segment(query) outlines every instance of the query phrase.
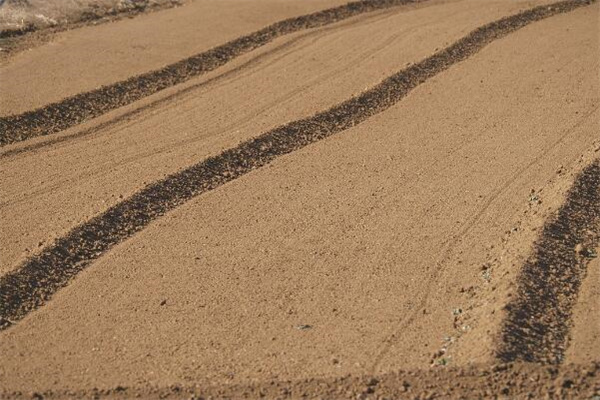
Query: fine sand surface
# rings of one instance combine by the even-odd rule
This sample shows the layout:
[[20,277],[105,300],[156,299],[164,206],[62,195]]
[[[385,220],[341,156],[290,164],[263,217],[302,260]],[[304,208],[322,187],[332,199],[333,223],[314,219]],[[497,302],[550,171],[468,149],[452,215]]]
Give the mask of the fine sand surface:
[[[299,388],[315,395],[322,392],[318,383],[339,388],[338,397],[357,397],[353,388],[364,388],[363,399],[377,383],[343,383],[342,376],[381,376],[382,382],[399,380],[395,371],[487,366],[495,363],[505,305],[513,294],[520,268],[545,220],[561,206],[568,186],[597,153],[600,127],[599,5],[595,4],[534,23],[491,43],[477,54],[424,82],[397,104],[354,127],[285,156],[176,208],[93,263],[43,306],[0,334],[0,390],[12,391],[88,391],[92,388],[242,385],[238,397],[247,385],[317,379]],[[461,0],[386,9],[317,29],[285,36],[210,73],[62,133],[1,148],[1,274],[7,274],[52,241],[154,181],[287,122],[312,115],[371,87],[386,77],[452,43],[479,26],[544,1]],[[585,366],[572,368],[572,378],[557,380],[558,390],[584,390],[590,397],[598,380],[598,335],[586,313],[598,312],[598,259],[590,262],[574,315],[567,361]],[[526,366],[522,375],[493,370],[502,376],[477,395],[489,395],[532,385],[541,396],[549,372],[529,372]],[[106,72],[107,83],[170,62],[167,58],[130,64],[115,51],[107,53],[128,72]],[[63,89],[44,88],[44,100],[14,102],[17,111],[90,88],[74,81]],[[140,18],[88,29],[114,29],[180,10],[170,10]],[[478,372],[459,373],[458,381],[471,386]],[[216,44],[239,33],[215,29]],[[178,58],[204,49],[183,43]],[[425,381],[448,385],[433,372],[423,372]],[[322,7],[335,2],[315,1],[302,7]],[[22,87],[14,86],[13,93],[29,98]],[[261,23],[254,21],[239,29],[252,30]]]
[[581,288],[578,303],[574,310],[573,323],[573,327],[571,331],[570,345],[566,355],[566,362],[578,364],[584,364],[596,361],[599,359],[598,350],[600,347],[600,258],[595,258],[588,266],[587,276]]
[[[1,273],[11,270],[45,244],[133,193],[149,183],[283,123],[310,115],[345,100],[371,86],[410,63],[416,62],[458,39],[476,27],[522,9],[524,2],[467,0],[415,9],[402,7],[364,16],[320,29],[285,37],[218,70],[188,83],[185,91],[158,95],[166,100],[124,120],[95,129],[94,133],[48,148],[3,158],[0,166],[5,197],[0,200],[0,219],[6,221],[0,243]],[[83,126],[71,130],[75,135],[91,127]],[[125,112],[121,109],[114,113],[115,117]],[[138,104],[126,108],[133,110]]]
[[139,16],[134,19],[61,32],[49,43],[18,54],[0,67],[0,85],[4,93],[0,98],[0,115],[18,114],[70,96],[156,69],[203,51],[283,19],[346,3],[346,0],[305,0],[299,1],[277,0],[195,0],[184,6]]

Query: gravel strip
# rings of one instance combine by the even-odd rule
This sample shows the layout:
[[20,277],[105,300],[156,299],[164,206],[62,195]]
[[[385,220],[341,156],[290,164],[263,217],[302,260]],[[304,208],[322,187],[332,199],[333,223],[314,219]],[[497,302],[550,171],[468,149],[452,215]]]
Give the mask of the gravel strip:
[[280,21],[263,29],[165,67],[87,92],[82,93],[32,111],[0,118],[0,146],[22,141],[35,137],[56,133],[153,94],[213,70],[224,65],[235,58],[267,44],[279,37],[303,30],[325,26],[360,14],[390,7],[419,2],[424,0],[362,0],[306,15]]
[[548,6],[537,7],[483,26],[475,30],[457,42],[418,63],[390,76],[379,84],[358,96],[311,117],[292,122],[272,130],[152,184],[75,229],[23,263],[20,267],[0,278],[0,330],[6,329],[49,300],[55,292],[69,283],[75,276],[112,247],[130,237],[167,212],[201,194],[214,189],[247,173],[268,164],[277,158],[354,126],[387,109],[399,101],[418,85],[479,51],[489,43],[536,21],[577,8],[590,2],[575,0],[567,0]]
[[585,277],[588,261],[595,256],[595,250],[600,243],[600,158],[581,173],[570,190],[566,200],[555,217],[548,221],[535,245],[534,252],[525,264],[518,279],[517,297],[507,305],[507,315],[504,325],[498,357],[503,361],[524,361],[556,364],[562,362],[568,342],[568,336],[572,313],[582,281]]

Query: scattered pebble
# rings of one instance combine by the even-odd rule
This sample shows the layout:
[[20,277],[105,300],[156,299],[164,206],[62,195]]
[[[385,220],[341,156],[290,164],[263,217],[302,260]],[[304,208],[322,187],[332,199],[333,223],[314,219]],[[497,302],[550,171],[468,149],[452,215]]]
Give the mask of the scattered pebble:
[[308,330],[314,328],[310,325],[306,324],[301,324],[296,326],[296,329],[301,330]]

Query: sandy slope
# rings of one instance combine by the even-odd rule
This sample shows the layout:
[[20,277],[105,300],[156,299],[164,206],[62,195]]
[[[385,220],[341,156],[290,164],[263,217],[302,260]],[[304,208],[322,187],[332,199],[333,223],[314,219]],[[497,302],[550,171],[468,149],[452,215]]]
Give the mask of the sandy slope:
[[[465,62],[423,84],[399,104],[356,127],[290,155],[184,205],[107,254],[62,291],[49,304],[0,335],[0,380],[5,388],[81,388],[198,382],[224,383],[391,371],[414,367],[428,367],[447,337],[461,337],[450,345],[446,360],[456,365],[490,361],[498,319],[475,315],[479,305],[498,284],[494,304],[503,305],[502,281],[512,276],[495,276],[486,284],[481,267],[511,228],[531,229],[532,220],[521,224],[524,210],[545,208],[545,202],[532,204],[531,188],[538,190],[555,175],[559,164],[567,168],[597,140],[600,101],[598,97],[598,5],[533,24],[493,44]],[[41,240],[44,229],[32,230],[33,220],[43,220],[47,230],[62,231],[102,207],[84,209],[86,201],[129,193],[141,184],[270,126],[321,109],[404,64],[459,36],[460,32],[511,10],[515,3],[497,2],[495,8],[476,9],[481,2],[460,2],[409,12],[386,13],[335,29],[320,31],[266,56],[261,67],[233,74],[218,84],[194,90],[159,109],[150,108],[135,121],[33,153],[3,160],[3,186],[11,190],[1,211],[18,221],[8,226],[12,239],[31,234],[23,243]],[[60,179],[63,183],[47,194],[30,196],[34,171],[40,181]],[[359,41],[369,57],[346,51]],[[262,97],[253,94],[252,82],[261,83]],[[34,153],[38,168],[28,168],[28,160]],[[132,157],[129,164],[114,165],[114,160]],[[78,181],[78,190],[64,189]],[[247,120],[262,109],[261,118]],[[142,159],[140,147],[151,153]],[[200,141],[193,134],[205,132]]]
[[3,93],[0,97],[0,115],[16,114],[54,102],[69,96],[155,69],[208,49],[288,17],[305,14],[325,8],[346,3],[346,0],[305,0],[301,1],[269,0],[246,1],[242,0],[198,0],[180,7],[113,23],[87,27],[60,33],[49,43],[14,56],[8,64],[0,66],[0,83]]
[[[188,90],[176,92],[180,87],[159,95],[166,100],[129,119],[98,129],[96,133],[48,148],[3,159],[1,183],[6,196],[0,201],[0,218],[6,221],[5,234],[0,238],[2,263],[0,273],[11,269],[41,246],[141,188],[146,184],[275,126],[316,112],[342,101],[372,85],[411,62],[417,61],[452,42],[482,24],[519,10],[532,2],[466,0],[418,7],[402,7],[364,16],[328,27],[283,38],[257,52],[241,58],[225,68],[188,83]],[[126,111],[119,110],[97,120],[106,121]],[[69,131],[76,134],[90,127],[93,123]],[[8,146],[1,150],[9,151],[20,146]],[[40,142],[55,140],[50,136]],[[132,111],[138,104],[126,109]]]

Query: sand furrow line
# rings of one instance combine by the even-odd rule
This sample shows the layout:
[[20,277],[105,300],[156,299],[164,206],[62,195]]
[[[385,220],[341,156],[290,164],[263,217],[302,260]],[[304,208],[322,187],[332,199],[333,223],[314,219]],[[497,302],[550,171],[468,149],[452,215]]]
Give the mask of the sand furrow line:
[[[105,122],[66,136],[58,135],[42,142],[10,149],[0,153],[0,159],[11,157],[25,152],[38,150],[55,144],[90,135],[126,120],[130,120],[148,110],[168,104],[199,88],[226,84],[241,79],[258,68],[264,68],[271,65],[293,53],[313,45],[319,39],[313,37],[329,30],[333,31],[347,27],[359,21],[350,21],[350,23],[325,28],[313,31],[309,31],[258,55],[230,70],[222,73],[211,79],[180,89],[175,92],[113,118]],[[267,62],[260,64],[267,58],[278,53],[283,54]],[[377,22],[381,17],[372,18]],[[309,42],[303,43],[309,38],[313,38]]]
[[211,157],[148,186],[136,194],[112,207],[102,214],[81,225],[25,262],[16,270],[0,278],[0,329],[5,329],[41,305],[82,270],[112,247],[134,235],[160,216],[193,198],[268,164],[278,157],[292,152],[356,125],[394,105],[421,83],[476,53],[492,41],[499,39],[531,23],[560,13],[567,12],[592,2],[573,0],[567,0],[548,6],[540,6],[482,26],[448,47],[421,61],[389,77],[376,86],[358,96],[311,117],[295,121],[272,130],[216,156]]
[[138,100],[206,73],[224,65],[235,58],[265,45],[282,36],[303,30],[329,25],[361,14],[386,8],[418,2],[423,0],[362,0],[310,14],[281,21],[256,32],[239,38],[210,50],[156,70],[87,92],[76,95],[38,109],[20,114],[0,118],[0,146],[58,132],[81,123],[115,109],[132,103]]

